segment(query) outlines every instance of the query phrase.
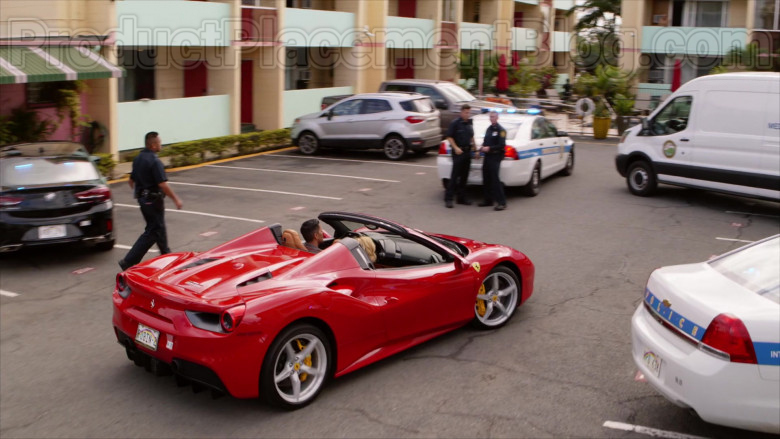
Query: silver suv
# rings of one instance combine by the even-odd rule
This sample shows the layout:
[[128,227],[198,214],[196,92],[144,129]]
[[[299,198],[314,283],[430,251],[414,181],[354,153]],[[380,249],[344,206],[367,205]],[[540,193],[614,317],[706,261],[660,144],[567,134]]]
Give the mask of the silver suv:
[[382,148],[386,157],[391,160],[401,160],[408,150],[424,153],[429,150],[438,148],[441,138],[439,112],[428,97],[417,93],[371,93],[354,95],[330,106],[319,112],[306,115],[295,119],[291,134],[293,144],[299,147],[301,153],[309,155],[314,154],[321,148],[344,148],[365,149]]

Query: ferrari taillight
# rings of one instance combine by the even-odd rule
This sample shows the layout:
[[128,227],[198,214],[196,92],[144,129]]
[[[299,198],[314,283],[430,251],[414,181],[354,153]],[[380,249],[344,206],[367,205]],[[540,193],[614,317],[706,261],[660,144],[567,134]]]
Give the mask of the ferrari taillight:
[[727,356],[731,362],[742,363],[757,364],[757,359],[751,338],[744,324],[740,319],[728,314],[719,314],[709,325],[701,341],[702,346],[704,350],[720,356]]
[[125,277],[120,273],[116,277],[116,286],[115,288],[117,293],[124,299],[125,299],[130,295],[131,291],[130,287],[127,284]]
[[110,189],[106,186],[100,186],[93,188],[86,191],[79,192],[75,194],[76,198],[80,201],[89,201],[99,203],[105,202],[110,200],[111,196]]
[[246,305],[238,305],[227,310],[222,313],[220,319],[220,323],[223,330],[228,333],[233,332],[237,327],[240,323],[243,318],[246,309]]
[[506,146],[505,147],[505,158],[509,159],[518,160],[519,158],[517,151],[514,147],[508,145]]
[[447,141],[443,141],[440,143],[439,154],[442,155],[449,155],[449,150],[448,143]]

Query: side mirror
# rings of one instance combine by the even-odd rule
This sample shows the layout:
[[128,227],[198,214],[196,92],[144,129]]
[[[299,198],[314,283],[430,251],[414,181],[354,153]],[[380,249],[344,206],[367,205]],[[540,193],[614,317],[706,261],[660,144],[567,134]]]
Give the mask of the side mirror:
[[448,109],[448,106],[446,101],[442,99],[437,99],[434,103],[435,107],[438,109],[444,109],[444,110]]
[[643,131],[648,132],[649,132],[651,128],[650,122],[647,117],[643,117],[642,119],[641,117],[641,123]]
[[331,120],[334,115],[334,114],[333,110],[330,110],[327,114],[327,119],[330,120]]

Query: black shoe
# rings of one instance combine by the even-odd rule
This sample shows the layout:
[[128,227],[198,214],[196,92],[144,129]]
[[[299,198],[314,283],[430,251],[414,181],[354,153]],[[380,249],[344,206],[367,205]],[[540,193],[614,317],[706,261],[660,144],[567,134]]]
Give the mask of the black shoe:
[[484,201],[478,204],[479,207],[484,207],[493,206],[493,202]]
[[496,211],[501,211],[506,209],[506,205],[498,205],[493,209]]
[[445,201],[445,206],[448,208],[453,208],[453,202],[451,201]]
[[120,259],[118,262],[119,265],[122,270],[123,271],[128,270],[126,269],[130,268],[127,264],[124,259]]
[[473,203],[471,201],[467,200],[460,200],[456,203],[463,205],[472,205]]

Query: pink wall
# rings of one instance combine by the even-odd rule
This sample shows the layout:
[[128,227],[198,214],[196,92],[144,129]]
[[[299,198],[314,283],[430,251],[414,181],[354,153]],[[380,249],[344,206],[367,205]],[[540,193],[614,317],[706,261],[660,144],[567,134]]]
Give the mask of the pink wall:
[[[25,88],[25,84],[8,84],[6,85],[0,85],[0,115],[9,115],[13,109],[26,105]],[[66,116],[54,132],[50,135],[48,140],[73,140],[70,124],[70,117]],[[35,108],[38,112],[40,117],[51,121],[56,124],[58,120],[56,108],[52,107]],[[82,114],[88,114],[86,94],[82,94],[81,105]],[[76,133],[81,132],[81,127],[77,127]]]

